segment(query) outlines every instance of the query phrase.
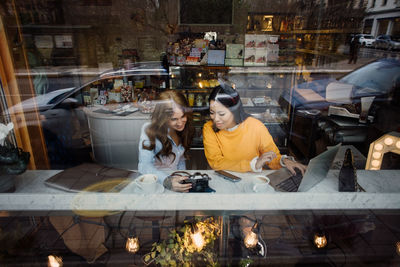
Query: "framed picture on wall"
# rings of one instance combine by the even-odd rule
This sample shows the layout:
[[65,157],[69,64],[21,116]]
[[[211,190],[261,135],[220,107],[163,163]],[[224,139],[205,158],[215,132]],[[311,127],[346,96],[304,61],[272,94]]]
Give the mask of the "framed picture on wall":
[[55,35],[54,38],[55,44],[57,49],[58,48],[73,48],[73,40],[72,35]]
[[36,47],[39,48],[54,48],[53,39],[51,35],[35,35],[34,38],[34,42]]

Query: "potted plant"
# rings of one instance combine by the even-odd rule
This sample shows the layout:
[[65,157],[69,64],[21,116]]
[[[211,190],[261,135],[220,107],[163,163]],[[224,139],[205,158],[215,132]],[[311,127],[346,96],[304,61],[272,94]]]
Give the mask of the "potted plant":
[[220,226],[215,222],[213,217],[210,217],[202,221],[197,218],[195,222],[186,224],[178,229],[173,230],[168,234],[168,239],[158,243],[157,242],[153,243],[151,251],[143,256],[143,260],[146,265],[153,263],[162,266],[182,266],[186,267],[199,266],[220,266],[217,260],[217,256],[214,250],[214,241],[220,234]]

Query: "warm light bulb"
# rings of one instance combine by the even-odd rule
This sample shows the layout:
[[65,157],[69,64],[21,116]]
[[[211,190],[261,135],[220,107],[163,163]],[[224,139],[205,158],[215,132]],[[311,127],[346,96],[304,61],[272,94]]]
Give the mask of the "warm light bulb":
[[202,77],[202,73],[198,73],[198,77]]
[[50,267],[62,267],[63,265],[62,257],[55,256],[53,255],[49,255],[48,258],[48,262],[47,266]]
[[198,232],[193,233],[191,237],[194,245],[197,249],[199,252],[204,247],[205,243],[204,237],[200,231],[196,231]]
[[258,237],[257,234],[252,231],[249,231],[251,232],[247,234],[244,239],[244,243],[247,249],[248,248],[253,248],[257,245],[258,241]]
[[175,78],[175,75],[173,74],[172,73],[171,78]]
[[383,145],[379,143],[377,144],[375,144],[374,149],[379,151],[383,149]]
[[390,137],[386,137],[388,138],[385,138],[384,143],[389,146],[393,144],[394,140]]
[[396,245],[396,251],[399,256],[400,256],[400,242],[397,242]]
[[268,83],[267,86],[267,88],[271,89],[272,87],[271,83]]
[[378,160],[373,160],[372,159],[371,164],[373,167],[378,167],[380,165],[380,161]]
[[203,83],[201,82],[199,82],[199,87],[202,88],[203,88]]
[[396,144],[396,146],[399,150],[400,148],[400,141],[397,141]]
[[380,152],[374,152],[373,154],[373,158],[378,159],[381,157],[382,153]]
[[131,237],[127,239],[126,244],[126,250],[130,253],[135,253],[139,250],[140,246],[139,243],[139,239],[136,237]]
[[314,243],[317,248],[322,248],[326,246],[327,244],[327,240],[326,236],[322,234],[322,235],[315,234],[314,239]]

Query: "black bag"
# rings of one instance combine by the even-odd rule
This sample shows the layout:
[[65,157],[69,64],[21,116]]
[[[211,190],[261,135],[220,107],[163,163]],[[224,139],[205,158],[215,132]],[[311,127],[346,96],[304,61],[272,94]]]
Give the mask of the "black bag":
[[17,175],[23,173],[26,169],[29,162],[30,156],[30,152],[24,152],[21,148],[15,147],[9,143],[7,141],[5,145],[0,145],[0,173],[3,175]]

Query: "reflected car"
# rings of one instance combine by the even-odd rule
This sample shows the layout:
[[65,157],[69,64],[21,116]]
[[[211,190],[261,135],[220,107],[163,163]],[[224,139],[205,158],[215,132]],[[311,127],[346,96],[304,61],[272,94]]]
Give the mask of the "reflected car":
[[[340,143],[356,145],[362,153],[368,153],[368,144],[384,133],[392,131],[400,131],[400,117],[398,116],[400,103],[400,61],[393,59],[379,59],[363,66],[338,79],[322,79],[300,84],[282,95],[280,102],[282,107],[291,108],[289,139],[290,144],[300,151],[303,156],[309,159],[316,155],[316,140],[320,139],[319,148]],[[362,102],[371,104],[360,120]]]
[[395,91],[399,91],[400,81],[400,61],[396,59],[379,59],[363,66],[353,71],[338,79],[333,78],[317,80],[300,84],[291,90],[293,92],[285,92],[282,97],[281,101],[285,101],[297,109],[307,109],[326,110],[330,105],[345,104],[359,104],[362,97],[375,96],[374,102],[385,101],[390,100]]
[[376,48],[379,49],[396,50],[400,49],[400,36],[382,35],[378,35],[380,36],[377,36],[375,41],[373,45],[375,49]]
[[[91,151],[90,134],[86,115],[83,110],[86,104],[84,97],[85,88],[97,87],[94,83],[109,81],[118,78],[126,77],[128,79],[133,80],[137,77],[143,77],[155,75],[160,76],[169,74],[159,62],[145,62],[138,64],[130,70],[115,70],[104,72],[90,82],[78,87],[60,89],[22,101],[22,102],[9,108],[2,116],[6,117],[23,113],[25,118],[27,127],[36,127],[41,126],[46,144],[49,159],[52,169],[63,169],[74,166],[83,162],[92,162]],[[38,120],[36,112],[39,112],[39,120]]]
[[367,34],[357,34],[356,37],[358,37],[360,45],[366,47],[372,47],[374,42],[375,42],[375,38],[371,35]]

